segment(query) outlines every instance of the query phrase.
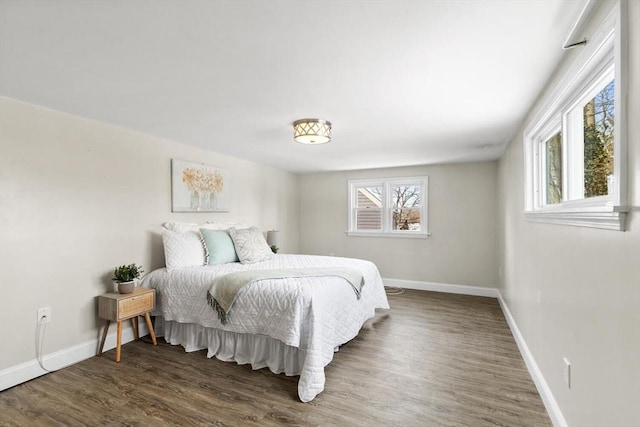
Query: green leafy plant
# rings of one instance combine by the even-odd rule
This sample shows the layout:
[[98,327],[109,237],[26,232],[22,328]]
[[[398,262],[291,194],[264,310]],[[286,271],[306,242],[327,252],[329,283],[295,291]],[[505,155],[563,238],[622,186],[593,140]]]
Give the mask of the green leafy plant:
[[137,266],[136,264],[132,264],[128,265],[123,265],[115,268],[112,280],[118,282],[128,282],[133,280],[139,278],[144,271],[141,266]]
[[277,253],[279,250],[279,248],[275,245],[271,245],[270,247],[273,253]]

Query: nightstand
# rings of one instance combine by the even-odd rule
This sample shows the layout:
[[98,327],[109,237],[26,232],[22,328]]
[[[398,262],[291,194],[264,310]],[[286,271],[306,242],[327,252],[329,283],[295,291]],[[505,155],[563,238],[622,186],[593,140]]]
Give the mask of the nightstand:
[[116,362],[120,362],[121,356],[122,332],[122,320],[131,319],[133,327],[135,340],[139,338],[138,323],[138,316],[143,315],[154,345],[158,345],[149,313],[155,309],[155,289],[139,287],[135,287],[133,292],[128,294],[112,293],[105,294],[98,297],[98,313],[99,317],[107,320],[102,337],[97,356],[101,356],[111,321],[117,322],[117,333]]

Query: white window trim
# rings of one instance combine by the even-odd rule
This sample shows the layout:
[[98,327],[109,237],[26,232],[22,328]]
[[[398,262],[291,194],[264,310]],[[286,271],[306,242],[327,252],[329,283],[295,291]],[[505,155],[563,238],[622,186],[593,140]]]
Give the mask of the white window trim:
[[[543,98],[543,106],[536,115],[524,132],[524,152],[525,218],[530,221],[624,231],[626,214],[629,209],[627,205],[627,138],[626,131],[627,123],[626,108],[627,72],[626,2],[617,1],[611,9],[594,35],[588,41],[587,45],[555,89]],[[564,118],[564,114],[580,93],[593,83],[596,73],[606,68],[612,59],[615,67],[615,103],[616,125],[614,131],[614,192],[610,195],[574,200],[565,200],[561,203],[546,205],[542,200],[541,155],[541,138],[550,135],[551,129],[557,128]],[[563,126],[563,157],[568,155],[569,150],[566,144],[565,126]],[[563,166],[563,185],[567,185],[568,181],[569,168]],[[563,192],[563,197],[568,198],[570,194]]]
[[[348,180],[348,193],[349,197],[348,206],[348,230],[346,234],[351,237],[383,237],[387,238],[391,237],[404,238],[426,238],[431,235],[428,231],[428,176],[417,176],[412,177],[386,178],[373,179]],[[404,184],[420,184],[422,188],[421,219],[421,231],[393,230],[391,228],[390,206],[387,205],[382,207],[382,231],[361,231],[355,229],[356,223],[355,211],[357,196],[356,188],[364,186],[378,186],[382,185],[385,196],[385,201],[389,204],[390,196],[390,188],[395,185],[401,185]]]

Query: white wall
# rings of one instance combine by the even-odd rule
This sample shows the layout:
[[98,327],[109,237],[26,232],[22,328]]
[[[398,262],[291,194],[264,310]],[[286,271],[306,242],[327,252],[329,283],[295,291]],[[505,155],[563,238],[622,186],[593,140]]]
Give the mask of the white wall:
[[[629,36],[630,82],[628,94],[629,142],[627,165],[629,172],[629,200],[634,207],[627,220],[627,231],[623,232],[526,222],[522,214],[524,206],[522,128],[499,162],[499,184],[500,263],[504,272],[500,285],[500,290],[517,324],[569,426],[640,426],[640,208],[640,48],[640,2],[629,1]],[[567,357],[572,365],[572,386],[568,390],[563,381],[563,357]],[[552,88],[577,52],[570,52],[566,62],[547,88]],[[539,106],[535,105],[523,128]]]
[[[364,258],[376,263],[383,277],[388,278],[473,286],[495,287],[497,282],[496,227],[496,190],[497,168],[496,162],[477,163],[379,169],[306,175],[302,176],[300,182],[301,217],[300,222],[300,248],[303,253]],[[348,180],[356,179],[416,176],[427,175],[429,179],[429,230],[433,235],[426,239],[355,237],[348,237],[345,233],[348,227]]]
[[[250,162],[4,98],[0,100],[0,370],[33,360],[35,355],[36,308],[51,306],[53,320],[47,327],[46,354],[65,349],[97,338],[100,325],[96,317],[96,296],[111,290],[111,271],[117,265],[134,262],[142,264],[146,271],[165,265],[159,227],[163,221],[234,221],[254,224],[264,230],[276,227],[281,230],[280,241],[284,252],[296,252],[298,239],[298,176]],[[230,169],[233,197],[230,213],[171,214],[170,158],[201,162]]]

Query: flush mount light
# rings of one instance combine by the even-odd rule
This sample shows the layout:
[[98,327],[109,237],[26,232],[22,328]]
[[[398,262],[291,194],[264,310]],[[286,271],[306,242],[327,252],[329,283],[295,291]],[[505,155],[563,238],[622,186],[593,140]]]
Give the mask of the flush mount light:
[[331,139],[331,123],[328,121],[320,119],[302,119],[296,120],[293,124],[294,132],[294,140],[300,143],[307,144],[321,144],[328,143]]

